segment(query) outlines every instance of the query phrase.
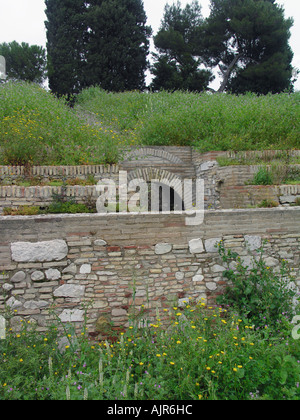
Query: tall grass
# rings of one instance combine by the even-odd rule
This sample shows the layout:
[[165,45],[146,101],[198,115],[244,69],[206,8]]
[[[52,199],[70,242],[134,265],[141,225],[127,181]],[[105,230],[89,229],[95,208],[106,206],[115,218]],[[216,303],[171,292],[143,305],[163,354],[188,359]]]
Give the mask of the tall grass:
[[78,101],[80,106],[99,115],[102,120],[110,123],[114,121],[118,122],[116,126],[122,131],[129,130],[135,130],[138,139],[142,144],[153,145],[168,145],[191,146],[202,151],[219,150],[241,150],[286,149],[299,148],[300,142],[300,93],[288,94],[268,95],[259,97],[251,93],[239,96],[224,94],[212,95],[208,93],[201,94],[181,92],[168,93],[164,92],[147,94],[135,92],[116,94],[105,92],[98,88],[91,88],[79,94]]
[[207,93],[200,94],[181,92],[140,93],[136,91],[124,93],[108,93],[95,86],[85,90],[77,97],[75,108],[71,109],[63,99],[58,99],[37,85],[22,82],[16,83],[0,84],[0,164],[15,165],[45,165],[62,164],[66,165],[116,163],[120,160],[123,150],[132,145],[164,145],[191,146],[199,151],[222,150],[239,150],[286,149],[299,148],[300,120],[300,93],[259,96],[249,94],[242,96],[223,94],[212,95]]
[[21,82],[23,83],[8,83],[0,86],[0,164],[19,165],[41,164],[46,165],[62,164],[69,165],[100,163],[115,163],[118,159],[118,145],[121,141],[111,128],[107,128],[90,124],[79,118],[76,112],[67,105],[64,99],[58,99],[37,85]]

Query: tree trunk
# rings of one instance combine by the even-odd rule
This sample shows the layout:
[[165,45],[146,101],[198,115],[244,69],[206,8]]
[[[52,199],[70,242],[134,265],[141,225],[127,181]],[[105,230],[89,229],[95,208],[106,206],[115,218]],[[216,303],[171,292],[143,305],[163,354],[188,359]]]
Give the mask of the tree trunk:
[[234,68],[241,56],[240,54],[237,54],[230,64],[225,72],[222,71],[223,76],[223,80],[219,89],[218,90],[219,94],[220,93],[224,92],[225,89],[229,78]]

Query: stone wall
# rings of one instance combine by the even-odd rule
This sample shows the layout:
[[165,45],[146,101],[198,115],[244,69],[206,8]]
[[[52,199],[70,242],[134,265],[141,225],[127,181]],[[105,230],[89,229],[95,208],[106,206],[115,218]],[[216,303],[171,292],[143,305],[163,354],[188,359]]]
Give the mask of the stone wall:
[[142,314],[141,318],[150,322],[154,320],[158,310],[162,321],[169,306],[181,305],[190,298],[194,300],[204,299],[213,304],[217,295],[223,292],[226,282],[222,275],[225,267],[214,245],[222,239],[225,245],[238,253],[250,267],[256,250],[265,241],[267,264],[271,267],[279,266],[281,259],[286,259],[293,270],[295,282],[300,287],[299,263],[300,259],[300,207],[281,209],[209,211],[205,213],[204,223],[198,226],[186,226],[184,215],[162,215],[128,214],[20,217],[0,217],[1,242],[0,247],[0,311],[9,306],[14,313],[10,326],[17,329],[21,318],[37,323],[39,330],[44,331],[47,324],[53,321],[54,313],[64,322],[72,322],[78,329],[82,326],[86,309],[88,329],[91,334],[96,335],[105,323],[112,321],[114,328],[121,328],[129,324],[133,312]]

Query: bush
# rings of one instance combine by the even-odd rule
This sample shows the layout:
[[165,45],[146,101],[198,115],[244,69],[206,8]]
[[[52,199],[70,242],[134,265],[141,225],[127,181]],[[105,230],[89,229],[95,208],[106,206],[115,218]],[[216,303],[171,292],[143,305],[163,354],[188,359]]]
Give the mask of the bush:
[[261,167],[258,171],[254,176],[252,183],[254,185],[272,185],[273,183],[273,179],[272,175],[270,171],[267,167]]
[[223,260],[228,266],[228,270],[224,272],[224,277],[232,284],[227,288],[225,294],[218,298],[218,303],[225,305],[229,305],[250,323],[260,328],[267,324],[273,327],[278,327],[283,314],[288,316],[291,319],[296,309],[295,304],[297,297],[296,287],[290,274],[287,262],[283,259],[282,261],[279,273],[266,265],[263,247],[258,250],[259,254],[252,259],[253,268],[249,268],[237,254],[225,249],[222,241],[219,245],[219,253]]

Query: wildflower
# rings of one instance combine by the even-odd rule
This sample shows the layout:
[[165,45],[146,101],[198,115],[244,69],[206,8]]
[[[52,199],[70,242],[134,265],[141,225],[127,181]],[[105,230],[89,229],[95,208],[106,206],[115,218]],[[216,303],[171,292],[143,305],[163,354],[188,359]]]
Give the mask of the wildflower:
[[174,362],[170,362],[171,365],[175,365],[175,363]]

